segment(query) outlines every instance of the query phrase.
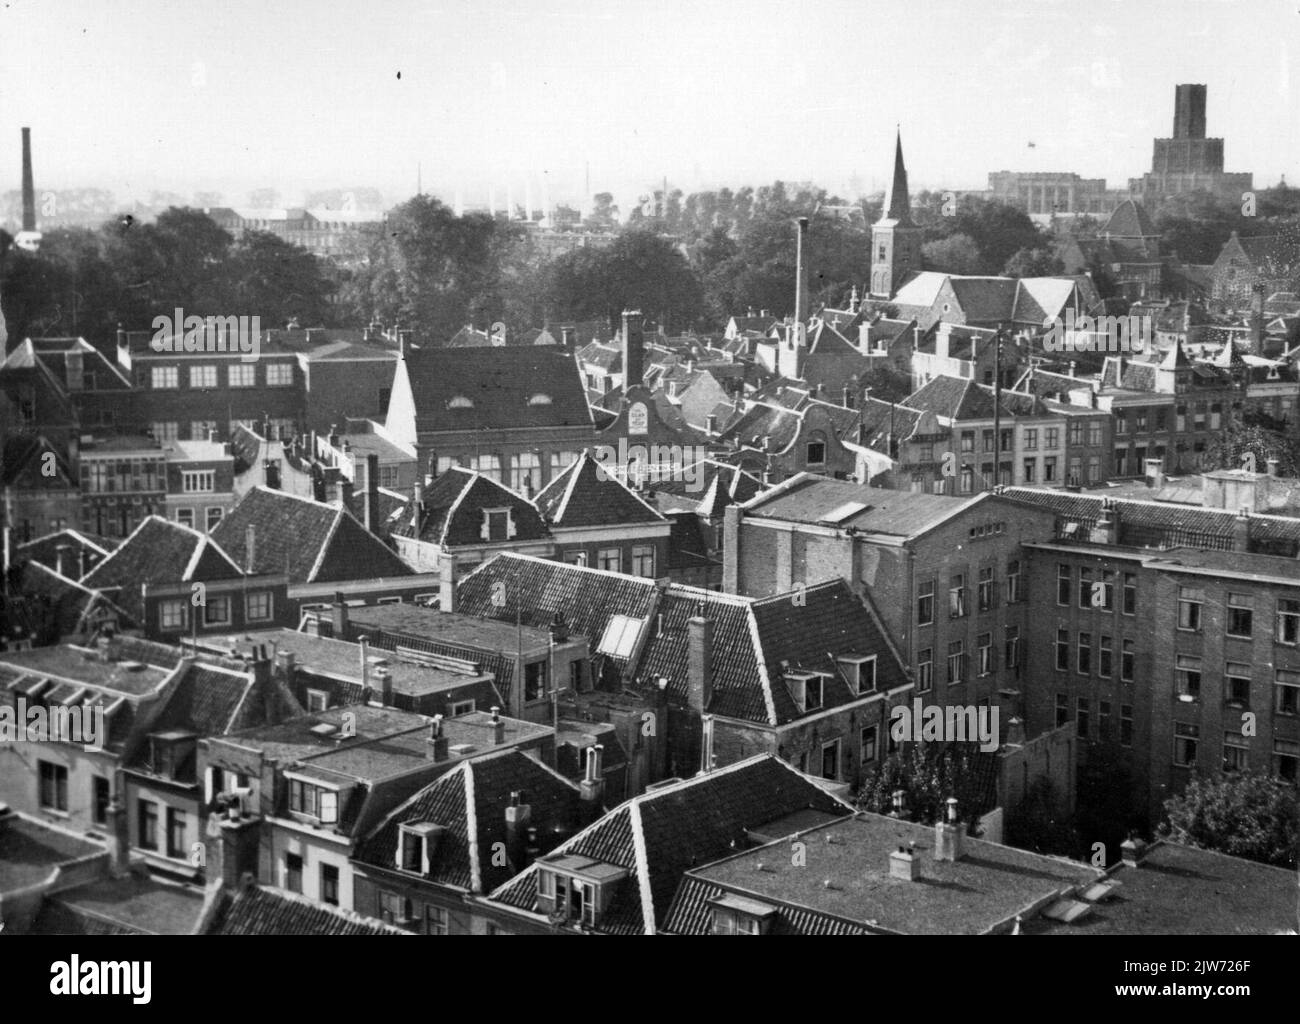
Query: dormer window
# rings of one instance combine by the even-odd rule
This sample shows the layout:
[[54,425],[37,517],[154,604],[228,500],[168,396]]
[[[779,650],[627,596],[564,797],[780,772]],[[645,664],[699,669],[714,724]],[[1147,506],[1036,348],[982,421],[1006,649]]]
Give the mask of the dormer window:
[[197,740],[193,733],[179,731],[151,734],[149,738],[150,750],[150,766],[153,773],[158,776],[170,779],[180,779],[187,769],[192,769]]
[[469,398],[463,395],[455,395],[447,404],[447,408],[452,409],[466,409],[475,407],[473,401]]
[[396,857],[396,866],[400,871],[426,876],[430,874],[442,837],[446,830],[444,826],[429,822],[410,822],[400,824]]
[[537,908],[557,923],[577,924],[586,927],[596,927],[618,888],[618,884],[630,874],[627,869],[580,855],[569,854],[539,863],[537,877]]
[[287,777],[289,784],[289,810],[294,817],[314,824],[327,825],[337,824],[338,818],[339,793],[336,789],[318,784],[313,780],[291,777]]
[[517,530],[512,514],[512,510],[508,508],[483,509],[483,519],[480,532],[481,539],[488,541],[502,541],[511,539],[516,536]]
[[838,659],[840,667],[854,692],[860,695],[876,692],[877,683],[875,655],[847,655]]
[[712,935],[758,935],[767,934],[777,909],[763,902],[729,894],[725,894],[711,901],[712,908]]
[[785,678],[791,695],[800,711],[806,712],[821,708],[823,703],[825,677],[819,672],[788,672]]

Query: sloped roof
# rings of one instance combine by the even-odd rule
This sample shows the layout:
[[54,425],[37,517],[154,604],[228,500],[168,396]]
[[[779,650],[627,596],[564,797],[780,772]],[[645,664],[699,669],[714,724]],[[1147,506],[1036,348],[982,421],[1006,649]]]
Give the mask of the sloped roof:
[[982,322],[1006,320],[1011,318],[1019,283],[1016,279],[999,277],[970,277],[951,275],[949,281],[955,295],[968,321]]
[[904,400],[904,405],[920,412],[930,412],[939,417],[957,420],[993,419],[995,405],[992,396],[969,379],[941,375],[932,379]]
[[401,823],[425,822],[441,825],[447,830],[441,837],[430,873],[423,877],[431,882],[482,893],[504,884],[523,867],[507,858],[504,865],[493,855],[498,846],[509,851],[505,812],[513,793],[520,793],[531,809],[531,823],[539,828],[555,824],[570,826],[576,822],[581,803],[577,786],[546,766],[516,750],[507,750],[469,759],[424,788],[388,815],[359,845],[355,858],[361,862],[392,869],[395,864]]
[[569,354],[542,345],[454,349],[408,348],[405,361],[415,402],[417,432],[507,429],[592,425],[581,375]]
[[[176,683],[166,696],[162,707],[150,724],[150,732],[181,730],[194,733],[198,737],[221,736],[233,729],[262,724],[263,701],[251,699],[256,685],[250,673],[241,673],[195,661],[183,671]],[[137,771],[148,771],[150,767],[148,744],[141,744],[126,766]],[[188,781],[194,781],[194,764],[190,763]]]
[[417,529],[411,529],[409,506],[401,511],[399,533],[405,536],[414,536],[425,542],[453,547],[482,543],[483,509],[510,508],[516,533],[512,540],[521,541],[547,539],[550,534],[535,505],[494,479],[461,467],[452,467],[435,479],[422,493],[420,521]]
[[21,478],[28,478],[36,482],[39,472],[35,465],[46,452],[53,453],[58,474],[64,481],[71,482],[72,476],[69,464],[58,448],[42,435],[31,433],[14,433],[5,437],[0,465],[0,483],[7,486],[18,484]]
[[248,563],[248,529],[253,529],[254,562],[250,570],[256,574],[287,574],[291,583],[331,582],[413,574],[411,569],[379,538],[369,532],[347,510],[259,485],[247,493],[213,530],[211,536],[240,566]]
[[[849,806],[773,756],[762,754],[706,774],[640,795],[619,806],[558,848],[552,856],[577,854],[627,869],[631,875],[619,885],[596,930],[609,934],[651,934],[664,922],[677,887],[687,869],[727,855],[748,842],[747,831],[800,811],[810,809],[841,817]],[[527,912],[536,912],[537,862],[490,895],[492,899]]]
[[222,895],[220,904],[204,934],[211,935],[286,935],[319,936],[404,935],[411,934],[377,920],[326,905],[286,891],[252,886],[235,893]]
[[605,470],[588,448],[578,458],[553,479],[537,496],[537,506],[548,523],[560,528],[621,525],[650,522],[663,523],[665,518],[633,491]]
[[144,613],[141,589],[143,583],[153,584],[234,579],[244,575],[213,536],[207,536],[179,523],[151,515],[145,519],[121,545],[82,578],[81,585],[95,589],[120,588],[115,603],[138,621]]
[[1129,199],[1120,203],[1109,217],[1102,229],[1102,234],[1125,238],[1159,237],[1159,233],[1143,205]]

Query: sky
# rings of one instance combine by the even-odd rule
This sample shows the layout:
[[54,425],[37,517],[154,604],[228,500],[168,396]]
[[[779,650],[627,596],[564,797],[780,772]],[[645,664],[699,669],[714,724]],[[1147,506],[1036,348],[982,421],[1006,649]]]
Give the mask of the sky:
[[1297,99],[1300,0],[852,0],[657,0],[653,3],[618,0],[299,0],[270,6],[265,0],[0,0],[0,192],[20,186],[20,126],[32,126],[37,190],[98,186],[126,195],[214,190],[239,206],[253,187],[274,186],[291,203],[307,188],[374,186],[391,204],[423,189],[470,205],[504,201],[581,200],[586,181],[629,202],[664,179],[681,190],[809,179],[843,195],[886,187],[896,126],[900,125],[912,188],[983,188],[990,170],[1071,171],[1120,187],[1149,168],[1153,137],[1170,135],[1176,82],[1207,83],[1208,135],[1225,138],[1226,170],[1254,172],[1256,186],[1272,185],[1282,173],[1300,185],[1300,103]]

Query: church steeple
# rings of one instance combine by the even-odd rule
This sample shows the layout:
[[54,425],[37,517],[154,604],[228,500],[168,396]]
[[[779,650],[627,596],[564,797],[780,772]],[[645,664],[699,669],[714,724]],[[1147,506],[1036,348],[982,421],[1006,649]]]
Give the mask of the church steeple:
[[892,179],[881,216],[872,228],[871,296],[875,298],[891,298],[910,274],[921,271],[921,250],[923,230],[911,220],[907,175],[902,151],[900,130],[896,136],[896,146]]

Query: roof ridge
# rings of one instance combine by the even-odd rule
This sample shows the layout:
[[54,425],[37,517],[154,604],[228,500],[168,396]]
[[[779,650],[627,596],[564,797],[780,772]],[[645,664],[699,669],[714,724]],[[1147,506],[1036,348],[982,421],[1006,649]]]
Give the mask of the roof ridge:
[[634,857],[638,868],[637,879],[645,934],[654,934],[657,930],[657,921],[655,917],[653,894],[649,878],[650,868],[639,803],[633,801],[629,807],[629,821]]

